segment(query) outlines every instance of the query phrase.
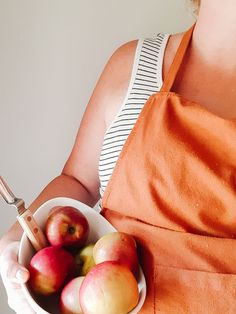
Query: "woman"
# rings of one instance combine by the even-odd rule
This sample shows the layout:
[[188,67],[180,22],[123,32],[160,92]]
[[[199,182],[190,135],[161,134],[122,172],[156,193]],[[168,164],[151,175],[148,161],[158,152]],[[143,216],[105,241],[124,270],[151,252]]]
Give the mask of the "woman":
[[[236,95],[235,26],[236,4],[234,0],[202,0],[196,24],[186,32],[172,35],[159,34],[156,39],[130,42],[119,48],[108,62],[91,97],[85,113],[71,154],[60,176],[49,184],[31,206],[32,211],[48,199],[58,196],[66,196],[77,199],[92,206],[100,199],[99,188],[102,197],[101,206],[103,215],[120,230],[133,234],[139,243],[141,260],[148,284],[148,292],[145,304],[140,313],[232,313],[236,311],[235,275],[236,271],[235,236],[236,181],[234,173],[236,166]],[[29,272],[16,263],[21,231],[17,224],[1,239],[1,273],[8,293],[10,306],[18,313],[34,313],[24,299],[18,283],[27,281]],[[99,176],[97,171],[99,163]]]

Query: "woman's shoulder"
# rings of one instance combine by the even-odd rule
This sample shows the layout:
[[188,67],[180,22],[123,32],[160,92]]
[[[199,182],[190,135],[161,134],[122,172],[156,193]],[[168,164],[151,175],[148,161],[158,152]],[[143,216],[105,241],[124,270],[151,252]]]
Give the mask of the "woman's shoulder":
[[[116,85],[118,82],[121,87],[127,85],[132,73],[132,70],[135,62],[135,58],[139,58],[142,48],[146,49],[146,51],[148,46],[153,52],[152,46],[156,44],[159,52],[161,45],[166,58],[171,60],[177,49],[182,37],[184,33],[176,33],[172,34],[164,33],[159,33],[152,37],[146,37],[133,40],[124,43],[119,46],[114,51],[106,64],[105,71],[109,74],[109,78],[114,78],[115,80],[113,83]],[[124,82],[121,85],[120,82]],[[119,86],[115,86],[116,89]]]
[[[159,50],[159,45],[164,39],[167,40],[167,34],[157,33],[157,35],[150,37],[146,37],[133,40],[124,43],[117,48],[111,56],[106,65],[102,76],[106,85],[108,94],[107,97],[109,100],[108,104],[106,108],[106,126],[108,127],[111,123],[119,110],[127,94],[131,79],[137,69],[136,69],[141,60],[143,54],[146,61],[152,63],[152,58],[154,44]],[[157,53],[154,58],[158,59]]]
[[100,81],[106,88],[106,94],[104,100],[106,104],[105,115],[105,119],[106,129],[111,123],[111,122],[118,111],[126,95],[132,73],[133,63],[134,63],[135,55],[139,41],[140,40],[136,39],[131,41],[124,43],[117,48],[113,53],[109,59],[105,67],[101,77]]
[[[143,54],[146,54],[145,60],[152,63],[153,45],[157,48],[158,53],[161,52],[162,56],[158,58],[163,60],[163,70],[162,68],[162,63],[158,71],[163,71],[163,75],[167,71],[173,59],[175,53],[181,40],[183,33],[170,34],[158,32],[155,36],[136,39],[123,43],[113,52],[106,65],[99,81],[99,85],[104,87],[103,89],[103,102],[105,109],[105,124],[107,128],[110,125],[120,108],[125,99],[130,83],[132,75]],[[147,60],[147,56],[150,60]]]

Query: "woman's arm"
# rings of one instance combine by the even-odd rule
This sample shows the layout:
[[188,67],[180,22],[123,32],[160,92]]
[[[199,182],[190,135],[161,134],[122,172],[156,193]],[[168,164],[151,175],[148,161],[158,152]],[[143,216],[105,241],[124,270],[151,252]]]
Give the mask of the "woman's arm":
[[[127,91],[132,70],[133,61],[137,44],[137,41],[133,41],[122,46],[112,55],[100,77],[88,104],[82,120],[80,126],[72,151],[60,175],[47,185],[29,208],[33,212],[43,203],[48,200],[55,197],[61,196],[73,198],[85,203],[93,207],[99,199],[99,180],[98,169],[100,153],[105,132],[119,109],[125,97]],[[29,277],[29,272],[25,268],[18,264],[17,258],[19,246],[19,242],[22,232],[20,225],[16,222],[3,237],[0,241],[0,270],[2,279],[7,292],[9,306],[17,313],[23,313],[36,314],[32,309],[28,303],[21,288],[21,284],[27,281]]]
[[[117,49],[108,61],[101,75],[89,101],[78,131],[72,151],[64,167],[61,174],[48,184],[30,206],[29,209],[33,212],[43,203],[52,198],[60,196],[68,197],[76,199],[90,206],[94,206],[99,199],[99,179],[98,172],[99,158],[105,131],[115,116],[126,94],[131,74],[134,57],[137,44],[137,40],[126,43]],[[2,238],[0,241],[0,256],[8,243],[21,239],[22,229],[17,221]]]

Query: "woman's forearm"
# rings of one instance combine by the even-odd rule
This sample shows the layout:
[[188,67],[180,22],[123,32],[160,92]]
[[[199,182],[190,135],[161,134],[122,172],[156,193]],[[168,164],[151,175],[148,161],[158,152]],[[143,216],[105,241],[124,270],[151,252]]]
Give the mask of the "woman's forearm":
[[[91,194],[81,183],[74,178],[66,175],[62,174],[49,183],[40,194],[34,201],[30,206],[29,209],[33,212],[42,204],[51,198],[63,196],[64,197],[68,197],[79,200],[84,203],[92,207],[96,204],[97,200]],[[9,242],[20,240],[23,232],[21,227],[17,221],[12,226],[5,234],[0,241],[0,255]]]

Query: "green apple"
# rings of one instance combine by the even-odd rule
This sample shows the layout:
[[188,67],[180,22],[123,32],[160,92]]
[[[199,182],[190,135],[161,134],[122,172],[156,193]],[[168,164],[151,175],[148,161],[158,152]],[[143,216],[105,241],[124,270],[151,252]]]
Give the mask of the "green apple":
[[91,268],[95,266],[95,262],[93,256],[93,249],[95,244],[90,244],[85,246],[75,255],[75,259],[78,270],[78,272],[80,276],[84,276],[89,272]]

